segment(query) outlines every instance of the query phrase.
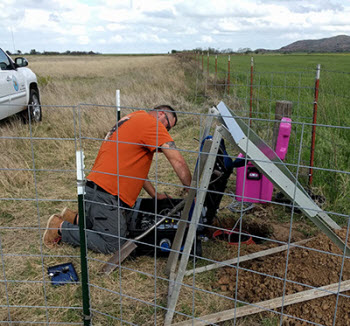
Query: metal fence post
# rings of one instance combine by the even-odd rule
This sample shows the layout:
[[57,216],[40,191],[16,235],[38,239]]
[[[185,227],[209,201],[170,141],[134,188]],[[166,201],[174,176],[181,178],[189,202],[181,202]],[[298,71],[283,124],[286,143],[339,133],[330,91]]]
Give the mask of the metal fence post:
[[[250,113],[249,115],[250,119],[253,117],[252,116],[252,110],[253,94],[253,74],[254,64],[254,60],[252,56],[251,58],[251,66],[250,83]],[[251,120],[250,121],[249,119],[250,126],[251,124]]]
[[118,88],[116,91],[116,98],[117,114],[117,118],[119,122],[120,119],[120,91]]
[[230,54],[228,57],[228,70],[227,85],[227,93],[229,96],[230,90]]
[[81,267],[81,281],[82,289],[83,311],[83,316],[84,326],[90,326],[91,324],[90,301],[88,279],[87,251],[86,241],[85,226],[84,194],[84,156],[83,151],[76,151],[77,177],[78,203],[79,225],[80,245]]
[[316,72],[315,89],[314,97],[313,110],[313,122],[312,131],[311,148],[310,159],[309,180],[309,185],[311,185],[313,180],[313,171],[314,161],[315,141],[316,132],[317,114],[318,103],[319,89],[320,69],[321,65],[319,64],[318,63]]

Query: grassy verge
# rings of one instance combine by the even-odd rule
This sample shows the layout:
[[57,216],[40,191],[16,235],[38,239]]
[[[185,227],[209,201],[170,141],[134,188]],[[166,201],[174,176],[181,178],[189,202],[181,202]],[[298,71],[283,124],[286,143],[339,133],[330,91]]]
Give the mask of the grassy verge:
[[[59,213],[64,206],[76,207],[75,154],[77,140],[81,138],[86,158],[85,164],[87,171],[91,168],[102,139],[116,121],[115,90],[121,89],[122,116],[135,108],[149,108],[168,102],[179,110],[179,123],[171,134],[186,158],[192,171],[196,163],[198,142],[205,118],[198,113],[205,114],[210,106],[218,103],[226,93],[213,87],[206,90],[200,87],[203,78],[191,61],[180,61],[168,56],[139,56],[49,57],[39,56],[30,58],[30,65],[39,77],[43,107],[43,122],[32,126],[24,125],[16,118],[0,123],[1,147],[0,198],[7,198],[1,201],[0,216],[1,261],[8,286],[0,285],[0,292],[7,294],[0,297],[0,306],[11,305],[10,312],[5,308],[0,310],[0,320],[8,321],[9,314],[12,322],[77,322],[81,320],[81,294],[79,285],[71,285],[57,288],[52,287],[46,272],[48,266],[71,261],[80,273],[79,249],[64,245],[53,251],[42,247],[41,237],[50,214]],[[164,317],[168,285],[167,277],[164,271],[166,259],[159,257],[139,257],[129,259],[109,277],[101,277],[97,272],[106,256],[89,252],[89,268],[91,305],[94,310],[94,325],[119,325],[121,319],[132,324],[147,325],[161,324]],[[219,282],[220,271],[213,271],[193,277],[186,278],[177,310],[186,314],[199,316],[232,308],[234,293],[231,285],[223,289]],[[179,197],[181,192],[178,180],[166,160],[160,154],[152,167],[150,177],[159,181],[158,191],[167,191],[172,197]],[[249,225],[276,224],[287,225],[291,218],[291,212],[280,207],[258,207],[244,216]],[[237,256],[238,248],[223,241],[208,240],[203,246],[203,256],[213,260],[221,261]],[[332,209],[342,209],[345,202],[348,184],[346,178],[342,182],[345,190],[342,196],[335,191],[334,199],[329,200],[328,181],[317,188],[327,193],[327,202]],[[293,241],[316,233],[302,215],[295,217],[297,224],[292,234]],[[231,227],[242,216],[225,209],[219,211],[220,223],[216,226]],[[238,89],[231,96],[224,99],[226,104],[233,109],[246,108]],[[240,255],[267,248],[273,245],[268,241],[260,246],[241,246]],[[231,202],[230,192],[234,192],[234,177],[231,177],[221,208]],[[250,325],[261,320],[268,324],[266,315],[241,320],[235,325]],[[283,237],[269,235],[270,240],[287,241],[289,234],[285,232]],[[339,157],[343,151],[342,147],[337,150],[337,161],[341,169],[344,163]],[[83,102],[95,105],[81,105],[78,111],[73,105]],[[195,262],[196,267],[208,263],[200,259]],[[329,144],[325,143],[325,155],[332,156],[327,154]],[[175,321],[185,319],[177,314]],[[229,147],[230,153],[236,155],[235,151]],[[334,180],[330,177],[329,188]]]

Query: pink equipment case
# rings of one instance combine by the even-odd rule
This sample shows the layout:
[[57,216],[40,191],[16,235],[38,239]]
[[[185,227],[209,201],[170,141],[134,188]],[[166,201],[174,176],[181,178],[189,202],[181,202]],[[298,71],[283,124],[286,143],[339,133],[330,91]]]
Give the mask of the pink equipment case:
[[[271,202],[273,190],[273,184],[249,161],[248,161],[247,165],[242,167],[237,168],[236,183],[236,199],[240,201],[260,203]],[[283,117],[281,120],[275,151],[278,156],[281,160],[284,160],[287,153],[292,124],[290,118]],[[243,154],[239,154],[238,158],[244,158]],[[243,189],[244,187],[244,194],[242,198]]]

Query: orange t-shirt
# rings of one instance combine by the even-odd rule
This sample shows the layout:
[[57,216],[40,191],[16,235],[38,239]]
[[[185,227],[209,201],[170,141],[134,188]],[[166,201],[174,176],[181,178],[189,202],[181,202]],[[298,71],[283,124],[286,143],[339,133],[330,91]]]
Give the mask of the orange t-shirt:
[[110,193],[119,197],[122,201],[130,206],[133,206],[142,188],[149,171],[152,162],[153,156],[158,147],[173,140],[167,131],[164,125],[153,116],[144,111],[137,111],[128,115],[121,119],[116,127],[112,129],[102,144],[91,172],[87,177],[89,179]]

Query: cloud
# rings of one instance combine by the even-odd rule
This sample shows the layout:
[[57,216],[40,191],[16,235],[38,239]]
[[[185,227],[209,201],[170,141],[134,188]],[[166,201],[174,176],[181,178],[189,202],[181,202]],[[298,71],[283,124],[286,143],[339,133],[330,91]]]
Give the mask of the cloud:
[[168,42],[169,41],[165,38],[160,38],[158,35],[152,34],[141,33],[139,36],[139,39],[143,41],[148,41],[152,42],[159,43],[167,44]]
[[174,19],[175,17],[175,15],[173,11],[168,9],[168,10],[150,11],[145,11],[144,14],[149,17],[159,18],[164,19]]
[[126,25],[114,23],[109,23],[111,24],[107,24],[106,29],[110,31],[116,31],[125,30],[127,28]]
[[85,35],[82,35],[78,37],[78,43],[82,45],[85,45],[90,43],[90,41],[89,37]]
[[133,1],[131,0],[118,1],[112,0],[102,0],[104,1],[100,1],[100,5],[107,8],[116,9],[122,9],[131,10]]
[[196,28],[192,27],[186,27],[184,31],[182,31],[183,34],[188,35],[193,35],[198,33],[198,30]]
[[115,43],[120,43],[124,41],[122,40],[124,40],[122,36],[118,35],[114,35],[114,36],[110,38],[110,42]]
[[71,35],[76,35],[83,36],[87,34],[86,31],[86,26],[82,25],[72,25],[69,31]]
[[202,36],[201,39],[202,42],[207,43],[211,43],[215,40],[210,36]]
[[287,1],[286,4],[289,9],[291,12],[300,13],[317,13],[325,11],[332,11],[339,12],[345,9],[342,3],[343,2],[337,1],[321,0],[317,1],[309,2],[298,0],[300,1]]
[[210,1],[206,1],[197,0],[193,1],[184,1],[177,4],[176,9],[185,16],[194,17],[200,17],[221,18],[227,17],[228,18],[261,17],[267,13],[265,9],[266,6],[257,5],[256,1],[247,0],[245,1],[240,1],[234,0],[228,1],[224,0]]
[[60,22],[59,16],[57,14],[53,13],[52,12],[49,16],[49,21],[55,22],[58,23]]
[[97,27],[93,27],[92,30],[98,32],[104,32],[105,30],[106,29],[102,26],[95,26]]
[[280,48],[288,43],[307,38],[322,38],[342,34],[350,34],[349,20],[350,8],[348,1],[332,0],[307,1],[303,0],[215,0],[146,0],[121,0],[0,0],[0,27],[2,31],[2,46],[12,45],[12,30],[15,39],[16,47],[26,52],[34,48],[40,51],[49,49],[58,51],[91,49],[97,52],[114,52],[116,47],[112,44],[122,44],[124,52],[155,51],[167,52],[172,49],[189,49],[209,46],[219,48],[240,48],[244,47],[257,48]]
[[111,23],[133,23],[137,22],[140,18],[140,13],[135,12],[133,11],[129,11],[125,9],[116,9],[104,7],[101,7],[97,9],[97,13],[96,15],[98,20],[102,22]]

